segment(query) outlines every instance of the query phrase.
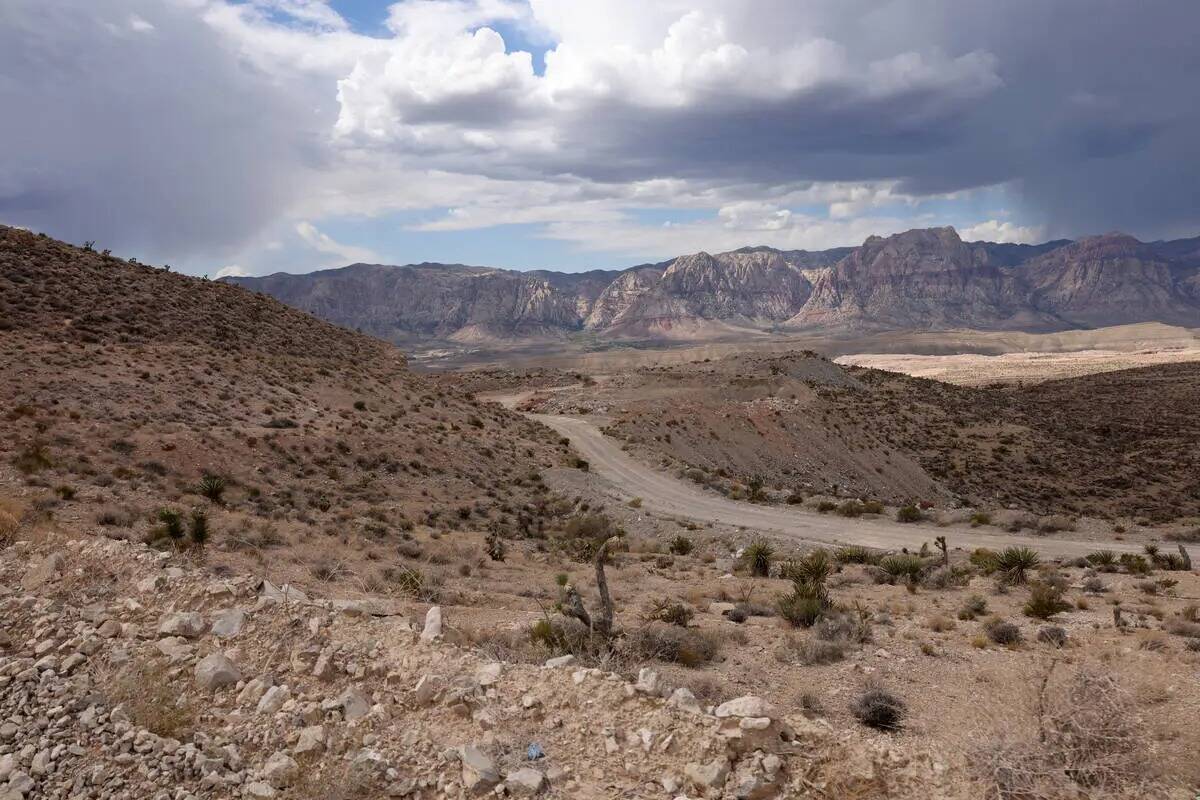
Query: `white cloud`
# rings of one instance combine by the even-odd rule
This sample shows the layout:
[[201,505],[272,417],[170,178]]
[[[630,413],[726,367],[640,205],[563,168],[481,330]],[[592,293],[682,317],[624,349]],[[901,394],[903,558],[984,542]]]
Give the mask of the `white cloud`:
[[252,274],[245,269],[237,264],[230,264],[217,271],[215,275],[216,279],[227,277],[245,277]]
[[350,262],[376,262],[380,260],[372,249],[340,243],[318,229],[308,221],[301,221],[295,225],[296,232],[302,241],[310,248],[320,253],[335,256],[343,262],[338,264],[340,266]]
[[1001,243],[1036,243],[1047,241],[1046,229],[1042,226],[1020,226],[1008,221],[988,220],[966,227],[959,228],[959,235],[965,241],[987,241]]

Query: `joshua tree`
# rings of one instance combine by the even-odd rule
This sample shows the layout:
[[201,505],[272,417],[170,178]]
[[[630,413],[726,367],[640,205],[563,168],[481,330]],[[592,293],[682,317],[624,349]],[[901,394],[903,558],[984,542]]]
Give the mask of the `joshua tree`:
[[949,565],[948,547],[946,537],[944,536],[937,536],[935,539],[935,545],[942,554],[942,561],[944,565]]
[[588,612],[577,589],[571,583],[565,586],[561,608],[564,615],[578,620],[595,633],[605,637],[611,637],[614,611],[605,573],[605,563],[610,548],[618,542],[619,537],[613,536],[603,542],[597,550],[594,561],[597,587],[600,599],[600,606],[595,616]]

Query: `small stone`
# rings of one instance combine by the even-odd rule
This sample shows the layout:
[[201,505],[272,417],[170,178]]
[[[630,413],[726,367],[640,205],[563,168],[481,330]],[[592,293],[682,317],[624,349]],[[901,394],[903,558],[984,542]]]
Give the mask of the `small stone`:
[[242,679],[242,674],[235,664],[222,653],[214,652],[200,660],[194,668],[195,683],[202,689],[210,691],[234,685]]
[[548,668],[558,668],[570,666],[575,663],[575,656],[571,654],[561,656],[549,659],[545,662],[544,666]]
[[207,629],[207,624],[201,615],[196,612],[175,612],[164,617],[160,623],[158,633],[164,636],[179,636],[187,638],[199,638]]
[[545,776],[538,770],[526,767],[517,770],[511,773],[506,777],[505,786],[511,795],[517,796],[532,797],[540,793],[546,786]]
[[444,684],[440,676],[427,674],[419,679],[414,690],[415,694],[415,700],[418,706],[423,707],[428,706],[434,703],[439,693],[443,690]]
[[703,713],[703,709],[698,700],[690,690],[681,686],[673,692],[667,702],[669,706],[694,714],[699,714]]
[[56,552],[48,555],[44,558],[28,567],[22,579],[22,587],[28,591],[36,590],[57,579],[64,569],[65,563],[63,554]]
[[259,701],[256,707],[256,712],[260,714],[273,714],[279,711],[282,706],[291,696],[290,691],[287,686],[273,686],[268,688]]
[[705,764],[691,763],[687,764],[684,771],[686,776],[692,783],[701,788],[715,788],[723,786],[729,771],[729,762],[727,758],[721,757]]
[[661,691],[661,682],[658,673],[654,670],[648,667],[644,667],[639,671],[637,680],[633,688],[638,693],[649,695],[658,695]]
[[97,632],[99,636],[107,639],[111,639],[119,636],[122,632],[122,625],[117,621],[112,619],[108,619],[100,625]]

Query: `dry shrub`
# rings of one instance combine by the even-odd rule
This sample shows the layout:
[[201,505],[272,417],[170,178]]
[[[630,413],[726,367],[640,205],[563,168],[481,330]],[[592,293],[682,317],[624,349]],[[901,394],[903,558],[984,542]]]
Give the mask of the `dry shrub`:
[[101,683],[112,706],[122,705],[134,723],[159,736],[186,741],[195,725],[196,710],[191,701],[171,685],[166,662],[132,662],[121,670],[110,675]]
[[1055,800],[1068,797],[1107,798],[1152,796],[1147,769],[1146,734],[1136,712],[1136,702],[1109,675],[1081,668],[1067,679],[1064,686],[1052,687],[1052,672],[1047,672],[1033,710],[1034,726],[1023,735],[1014,733],[1014,727],[1007,724],[996,738],[976,745],[973,760],[989,800]]
[[0,547],[5,547],[12,543],[19,526],[19,518],[4,508],[0,506]]
[[628,633],[627,645],[633,654],[646,658],[671,663],[677,663],[686,667],[697,667],[712,661],[720,654],[720,640],[712,633],[697,630],[681,628],[675,625],[652,623]]

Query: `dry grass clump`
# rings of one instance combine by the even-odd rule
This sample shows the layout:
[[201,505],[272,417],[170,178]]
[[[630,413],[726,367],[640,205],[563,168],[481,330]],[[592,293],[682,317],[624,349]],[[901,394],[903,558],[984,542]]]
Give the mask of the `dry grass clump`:
[[15,499],[0,496],[0,547],[8,546],[14,539],[24,513],[24,506]]
[[1017,736],[1010,727],[996,738],[977,745],[972,759],[987,797],[993,800],[1049,800],[1069,797],[1106,798],[1150,796],[1145,748],[1146,734],[1136,712],[1136,703],[1109,675],[1081,669],[1069,678],[1065,686],[1053,687],[1048,673],[1035,704],[1033,728]]
[[197,711],[191,702],[171,686],[171,682],[166,663],[144,661],[131,663],[102,682],[104,690],[113,706],[122,705],[135,724],[159,736],[185,741],[189,737],[196,723]]

